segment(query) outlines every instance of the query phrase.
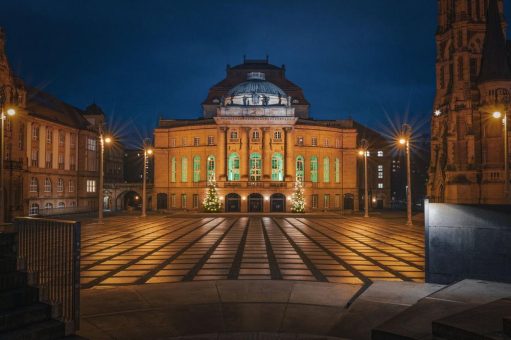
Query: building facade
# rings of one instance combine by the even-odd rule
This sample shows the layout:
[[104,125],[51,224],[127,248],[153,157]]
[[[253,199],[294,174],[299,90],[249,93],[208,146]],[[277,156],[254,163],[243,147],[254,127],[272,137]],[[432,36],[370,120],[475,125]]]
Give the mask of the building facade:
[[494,119],[492,113],[497,111],[509,114],[511,88],[510,45],[505,36],[506,24],[503,20],[503,0],[475,0],[467,1],[439,0],[438,5],[438,29],[436,37],[437,52],[436,73],[436,95],[432,120],[431,157],[429,171],[428,194],[433,201],[453,203],[482,204],[495,204],[510,203],[505,194],[506,176],[504,162],[504,133],[502,118]]
[[[303,182],[307,211],[318,211],[336,209],[358,210],[357,155],[357,129],[346,121],[319,121],[308,119],[308,105],[300,88],[285,79],[284,67],[278,68],[265,61],[245,60],[243,64],[227,69],[227,78],[211,89],[203,105],[205,118],[194,120],[161,120],[154,134],[154,168],[153,209],[176,209],[201,210],[209,181],[215,181],[225,212],[279,212],[290,211],[290,199],[297,181]],[[284,84],[287,91],[276,84]],[[278,79],[273,83],[270,79]]]
[[4,111],[10,106],[16,110],[16,114],[7,118],[5,123],[4,158],[5,217],[7,221],[17,216],[45,214],[58,210],[63,211],[90,210],[97,209],[98,187],[98,135],[94,128],[84,117],[80,110],[59,100],[51,95],[27,86],[12,74],[5,53],[5,37],[3,31],[0,31],[0,82],[3,92]]

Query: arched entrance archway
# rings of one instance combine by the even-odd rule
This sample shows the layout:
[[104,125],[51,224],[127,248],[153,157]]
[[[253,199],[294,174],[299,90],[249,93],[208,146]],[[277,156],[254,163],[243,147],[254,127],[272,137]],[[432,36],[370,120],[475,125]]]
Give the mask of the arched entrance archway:
[[353,210],[354,208],[354,198],[353,194],[345,194],[344,197],[344,209],[349,210]]
[[225,211],[228,212],[240,212],[241,210],[241,198],[238,194],[234,193],[231,193],[226,196],[225,203]]
[[285,212],[286,210],[286,196],[280,193],[276,193],[270,196],[270,212]]
[[138,192],[129,190],[131,191],[125,191],[118,195],[116,200],[116,204],[117,210],[121,209],[124,210],[133,209],[137,209],[141,207],[142,201],[142,197]]
[[253,193],[248,196],[248,212],[263,212],[263,196],[257,193]]

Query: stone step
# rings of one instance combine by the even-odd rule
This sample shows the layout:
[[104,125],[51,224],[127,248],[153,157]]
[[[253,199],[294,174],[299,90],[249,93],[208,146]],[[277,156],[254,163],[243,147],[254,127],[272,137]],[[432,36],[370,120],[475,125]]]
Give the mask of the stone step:
[[471,340],[488,339],[502,339],[503,333],[503,326],[502,322],[503,318],[511,313],[511,298],[509,299],[502,299],[470,309],[460,313],[452,315],[448,317],[437,320],[432,323],[432,327],[433,335],[439,337],[450,340],[461,339]]
[[511,311],[510,311],[507,316],[503,319],[503,330],[504,334],[505,334],[509,337],[511,337]]
[[39,292],[37,288],[28,286],[24,286],[26,287],[17,288],[0,292],[0,311],[5,311],[10,309],[14,309],[18,307],[28,306],[35,303],[38,303]]
[[44,340],[59,339],[65,336],[65,326],[62,322],[55,320],[47,320],[41,322],[32,324],[26,327],[3,333],[0,333],[0,338],[3,340]]
[[[11,310],[4,311],[0,311],[0,333],[13,330],[22,327],[35,323],[38,323],[47,320],[51,319],[51,306],[43,303],[36,303],[28,306],[22,307]],[[0,334],[0,338],[2,337]]]
[[28,281],[28,277],[27,273],[21,272],[11,272],[13,273],[8,273],[0,274],[0,291],[11,290],[9,289],[20,288],[26,286]]

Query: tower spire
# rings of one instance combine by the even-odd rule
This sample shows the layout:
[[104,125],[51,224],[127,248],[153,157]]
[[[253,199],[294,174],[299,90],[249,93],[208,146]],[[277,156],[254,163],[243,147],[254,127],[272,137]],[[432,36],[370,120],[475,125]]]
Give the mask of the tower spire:
[[490,0],[487,12],[486,25],[486,35],[483,49],[481,69],[479,76],[479,83],[495,80],[511,80],[511,69],[507,57],[506,40],[502,28],[499,9],[498,8],[498,0]]

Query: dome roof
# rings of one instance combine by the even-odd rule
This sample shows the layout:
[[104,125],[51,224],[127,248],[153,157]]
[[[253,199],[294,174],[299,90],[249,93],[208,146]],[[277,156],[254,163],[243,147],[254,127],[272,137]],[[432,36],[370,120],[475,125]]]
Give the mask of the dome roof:
[[264,73],[258,72],[252,72],[247,75],[247,81],[237,85],[228,92],[228,96],[232,96],[249,95],[258,94],[272,96],[279,96],[279,95],[283,98],[287,97],[286,93],[276,85],[270,82],[265,80],[265,76]]

